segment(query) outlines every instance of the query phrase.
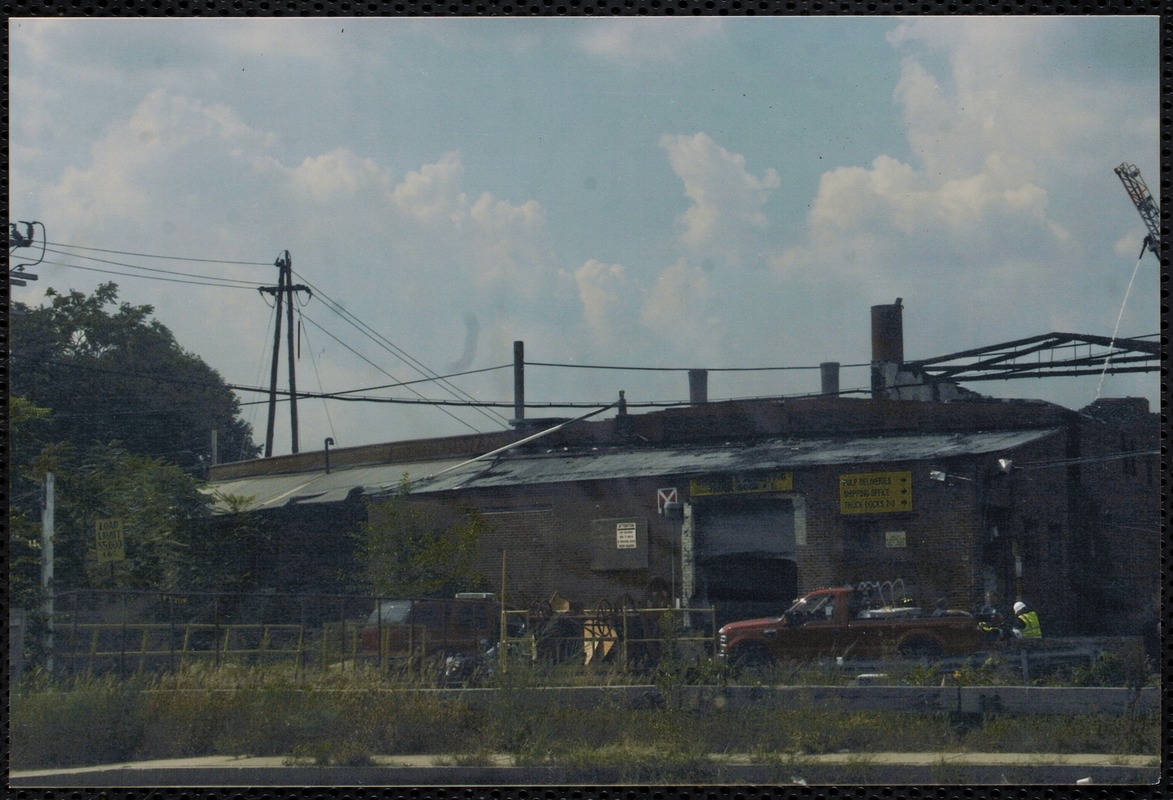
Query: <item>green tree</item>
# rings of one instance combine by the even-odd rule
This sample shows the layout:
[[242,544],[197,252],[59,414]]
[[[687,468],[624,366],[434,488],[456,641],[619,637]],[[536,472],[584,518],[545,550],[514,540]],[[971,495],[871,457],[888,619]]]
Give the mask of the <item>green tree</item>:
[[184,543],[184,557],[178,566],[178,584],[189,590],[242,593],[258,591],[264,578],[262,566],[272,544],[272,532],[259,515],[245,512],[252,498],[216,493],[213,497],[223,513],[203,516],[197,523],[186,527],[188,535]]
[[[129,453],[117,447],[79,449],[64,445],[46,447],[30,468],[30,474],[40,480],[48,471],[55,475],[54,556],[54,580],[59,591],[77,588],[181,589],[184,567],[201,522],[209,517],[211,498],[199,491],[199,482],[174,464]],[[26,601],[35,600],[40,568],[40,513],[18,509],[11,515],[10,552],[13,556],[13,586]],[[101,564],[97,562],[95,524],[101,520],[116,520],[122,523],[125,559]]]
[[8,402],[9,444],[9,483],[8,554],[9,599],[13,606],[21,608],[33,608],[40,604],[40,555],[41,519],[40,514],[42,495],[37,479],[26,474],[27,470],[16,472],[11,468],[17,465],[28,465],[44,446],[43,428],[50,411],[34,405],[23,398],[10,396]]
[[356,550],[359,563],[363,565],[366,588],[381,596],[411,598],[450,597],[457,592],[481,589],[486,584],[485,577],[476,567],[477,555],[482,534],[486,526],[483,516],[473,509],[461,509],[449,520],[438,510],[428,510],[410,499],[410,484],[405,476],[397,494],[388,498],[368,501],[367,520],[360,529]]
[[[35,309],[19,304],[13,309],[11,347],[9,557],[12,601],[29,609],[39,605],[42,482],[47,471],[55,474],[55,584],[59,592],[79,587],[180,588],[189,580],[211,589],[218,579],[235,582],[241,572],[223,561],[203,560],[210,526],[210,498],[200,492],[199,474],[210,455],[212,430],[218,431],[222,451],[252,458],[258,454],[249,426],[238,417],[239,402],[217,373],[196,356],[182,349],[164,326],[151,318],[152,307],[118,304],[115,284],[103,284],[91,297],[75,291],[63,295],[49,290],[47,304]],[[101,519],[122,519],[126,543],[126,560],[98,565],[95,558],[94,522]]]
[[253,443],[251,427],[239,417],[239,402],[218,373],[195,355],[183,349],[164,325],[152,317],[152,306],[117,303],[117,285],[105,282],[90,296],[73,290],[65,294],[47,290],[48,303],[35,309],[16,303],[12,316],[11,365],[11,394],[52,412],[42,433],[47,441],[68,442],[79,448],[116,444],[133,454],[162,459],[194,473],[210,460],[212,431],[217,431],[219,450],[233,460],[255,457],[260,448]]

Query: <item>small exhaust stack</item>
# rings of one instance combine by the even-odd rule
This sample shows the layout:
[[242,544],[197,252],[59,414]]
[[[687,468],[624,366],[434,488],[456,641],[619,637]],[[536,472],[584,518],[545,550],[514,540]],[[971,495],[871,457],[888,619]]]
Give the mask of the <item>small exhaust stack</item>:
[[695,405],[701,405],[708,402],[707,380],[708,376],[707,370],[701,369],[691,369],[688,371],[689,385],[689,392],[690,404]]
[[821,395],[836,396],[840,393],[839,373],[840,367],[840,362],[824,362],[820,364],[821,380]]
[[903,363],[903,349],[902,298],[896,298],[895,303],[890,305],[877,305],[871,307],[872,340],[872,396],[877,399],[885,397],[888,385],[885,374],[895,375],[896,370],[890,367],[885,370],[885,365],[899,365]]
[[519,423],[525,418],[524,391],[524,341],[514,341],[514,348],[514,422]]

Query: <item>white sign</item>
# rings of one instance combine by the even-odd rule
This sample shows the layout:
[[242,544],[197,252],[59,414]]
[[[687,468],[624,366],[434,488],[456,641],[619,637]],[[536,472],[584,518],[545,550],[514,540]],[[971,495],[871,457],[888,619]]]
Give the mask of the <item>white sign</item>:
[[633,522],[621,522],[616,524],[616,545],[617,549],[635,549],[637,545],[636,535],[637,531],[637,524]]
[[666,503],[671,502],[678,502],[678,495],[677,488],[673,487],[671,488],[662,488],[657,490],[657,509],[659,513],[663,514]]

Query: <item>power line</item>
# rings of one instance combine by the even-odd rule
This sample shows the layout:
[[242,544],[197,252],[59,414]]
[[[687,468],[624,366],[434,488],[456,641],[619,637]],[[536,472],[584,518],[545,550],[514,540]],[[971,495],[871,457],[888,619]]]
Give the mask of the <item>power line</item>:
[[48,242],[47,244],[74,249],[118,255],[169,260],[183,261],[201,263],[213,263],[231,265],[272,267],[271,262],[258,262],[190,257],[171,256],[140,253],[82,246],[56,242]]
[[[767,371],[820,370],[822,365],[806,366],[740,367],[644,367],[613,365],[591,365],[545,362],[536,362],[526,361],[524,365],[557,368],[628,371],[690,372],[694,369],[700,369],[707,372],[744,372]],[[869,367],[870,363],[840,364],[841,368]]]
[[[255,285],[244,286],[240,285],[232,285],[224,281],[232,279],[218,279],[213,281],[195,280],[188,280],[177,278],[171,278],[149,275],[144,275],[97,268],[46,260],[43,264],[99,273],[176,283],[212,286],[222,288],[231,288],[236,289],[249,288],[255,290]],[[136,269],[139,268],[128,265],[129,268]]]
[[[438,374],[387,339],[346,309],[342,307],[327,295],[323,295],[324,300],[329,308],[341,316],[364,334],[396,356],[419,374],[433,379],[437,378]],[[439,379],[440,384],[454,397],[463,397],[470,400],[476,400],[471,395],[443,379]],[[494,412],[490,420],[496,424],[508,425],[508,420]]]
[[[396,377],[362,355],[307,316],[303,312],[301,316],[331,338],[365,362],[381,373],[395,381],[399,381]],[[440,410],[450,417],[476,432],[480,432],[472,425],[466,421],[458,417],[445,409],[441,408]],[[409,386],[407,388],[418,397],[422,399],[423,395]]]
[[[307,392],[298,390],[296,398],[336,400],[346,402],[362,402],[479,408],[512,408],[515,404],[511,401],[451,400],[426,398],[420,395],[415,398],[394,398],[370,396],[356,396],[350,393],[357,390],[346,390],[342,392]],[[52,359],[38,360],[38,364],[49,364],[88,371],[173,384],[210,388],[226,388],[233,391],[269,394],[270,389],[266,387],[193,380],[161,375],[144,374],[87,364],[63,362]],[[594,408],[607,403],[595,402],[560,402],[552,401],[543,403],[527,403],[526,408]],[[664,407],[688,404],[680,400],[668,401],[629,402],[627,407]],[[278,389],[277,394],[285,398],[289,398],[290,392]],[[240,405],[256,405],[244,400]]]
[[[318,369],[316,360],[314,357],[312,345],[308,344],[308,332],[306,333],[307,343],[307,349],[312,367],[313,367],[317,381],[319,390],[323,390],[322,383]],[[324,400],[322,405],[332,437],[336,436],[332,419],[329,412],[329,405]],[[300,326],[302,315],[299,308],[298,314]],[[300,339],[299,341],[299,353],[300,351]]]
[[170,270],[145,266],[95,257],[76,254],[49,247],[46,251],[60,255],[84,259],[98,263],[149,272],[192,278],[196,278],[254,287],[256,282],[239,279]]
[[[473,396],[438,376],[438,373],[428,367],[369,326],[299,274],[299,278],[307,283],[323,301],[327,307],[373,341],[396,356],[411,368],[421,375],[435,380],[454,397],[462,397],[471,401],[476,401]],[[494,423],[508,427],[509,420],[495,412],[480,411],[484,416]],[[468,404],[475,406],[475,402]]]

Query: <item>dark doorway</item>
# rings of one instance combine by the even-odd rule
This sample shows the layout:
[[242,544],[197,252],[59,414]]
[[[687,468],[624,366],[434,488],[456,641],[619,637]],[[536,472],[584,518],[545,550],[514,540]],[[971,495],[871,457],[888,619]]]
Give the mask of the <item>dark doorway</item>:
[[694,518],[696,541],[697,590],[710,602],[766,603],[773,607],[787,603],[796,595],[797,583],[794,508],[792,501],[773,498],[752,498],[740,496],[725,496],[694,501]]

